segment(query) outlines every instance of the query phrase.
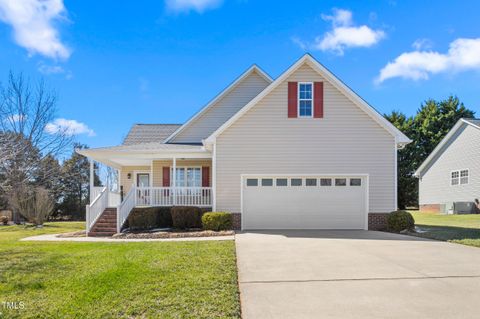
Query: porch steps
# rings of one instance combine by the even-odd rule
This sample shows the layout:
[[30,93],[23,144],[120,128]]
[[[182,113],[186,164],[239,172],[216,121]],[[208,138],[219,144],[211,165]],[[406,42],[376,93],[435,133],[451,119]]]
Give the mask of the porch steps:
[[106,208],[102,214],[92,228],[88,234],[88,236],[95,237],[107,236],[111,236],[117,233],[117,208]]

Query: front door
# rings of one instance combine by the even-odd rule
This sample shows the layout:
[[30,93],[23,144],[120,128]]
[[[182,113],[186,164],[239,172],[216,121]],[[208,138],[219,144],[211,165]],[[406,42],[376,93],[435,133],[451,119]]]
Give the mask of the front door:
[[137,187],[149,187],[150,185],[149,178],[150,180],[150,174],[148,173],[138,173],[137,176]]

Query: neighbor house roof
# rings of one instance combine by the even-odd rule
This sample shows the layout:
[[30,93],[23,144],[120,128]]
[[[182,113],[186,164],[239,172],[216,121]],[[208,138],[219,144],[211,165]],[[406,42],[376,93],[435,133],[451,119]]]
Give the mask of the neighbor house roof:
[[162,142],[176,130],[183,125],[180,124],[134,124],[127,135],[123,142],[123,145],[131,145],[147,143],[156,142]]
[[382,127],[395,137],[397,144],[402,145],[408,144],[412,141],[392,124],[382,115],[346,85],[325,67],[316,60],[310,55],[310,54],[306,54],[296,62],[259,94],[214,132],[205,140],[206,144],[213,144],[217,136],[218,136],[223,132],[277,87],[293,73],[299,68],[306,63],[320,74],[374,120]]
[[169,136],[164,140],[167,142],[171,141],[177,135],[188,127],[197,119],[209,109],[214,106],[216,102],[220,100],[233,90],[246,78],[251,74],[255,72],[262,77],[269,83],[273,82],[272,78],[258,66],[254,64],[230,84],[204,107],[196,113],[185,123],[177,129]]
[[480,130],[480,119],[467,119],[463,118],[457,121],[457,122],[444,138],[438,144],[427,158],[420,166],[416,171],[414,175],[419,177],[423,171],[443,148],[446,145],[459,129],[465,125],[469,125],[476,128]]

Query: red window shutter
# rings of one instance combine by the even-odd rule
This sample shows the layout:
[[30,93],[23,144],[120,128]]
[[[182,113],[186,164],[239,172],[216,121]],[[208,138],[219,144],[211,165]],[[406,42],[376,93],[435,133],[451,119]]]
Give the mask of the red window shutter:
[[314,99],[314,108],[313,112],[314,118],[323,118],[323,116],[324,110],[323,112],[324,104],[324,89],[323,82],[314,82],[314,93],[313,91]]
[[298,95],[298,87],[297,82],[288,82],[288,118],[295,118],[297,117]]
[[208,167],[202,167],[202,187],[210,187],[210,168]]
[[163,167],[163,187],[170,187],[170,167]]

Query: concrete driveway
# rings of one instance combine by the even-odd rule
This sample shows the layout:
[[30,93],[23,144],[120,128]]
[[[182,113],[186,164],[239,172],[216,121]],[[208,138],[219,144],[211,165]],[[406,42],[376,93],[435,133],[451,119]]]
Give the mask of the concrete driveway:
[[480,248],[466,246],[379,232],[357,231],[268,231],[240,233],[236,237],[237,258],[243,318],[343,318],[480,318]]

